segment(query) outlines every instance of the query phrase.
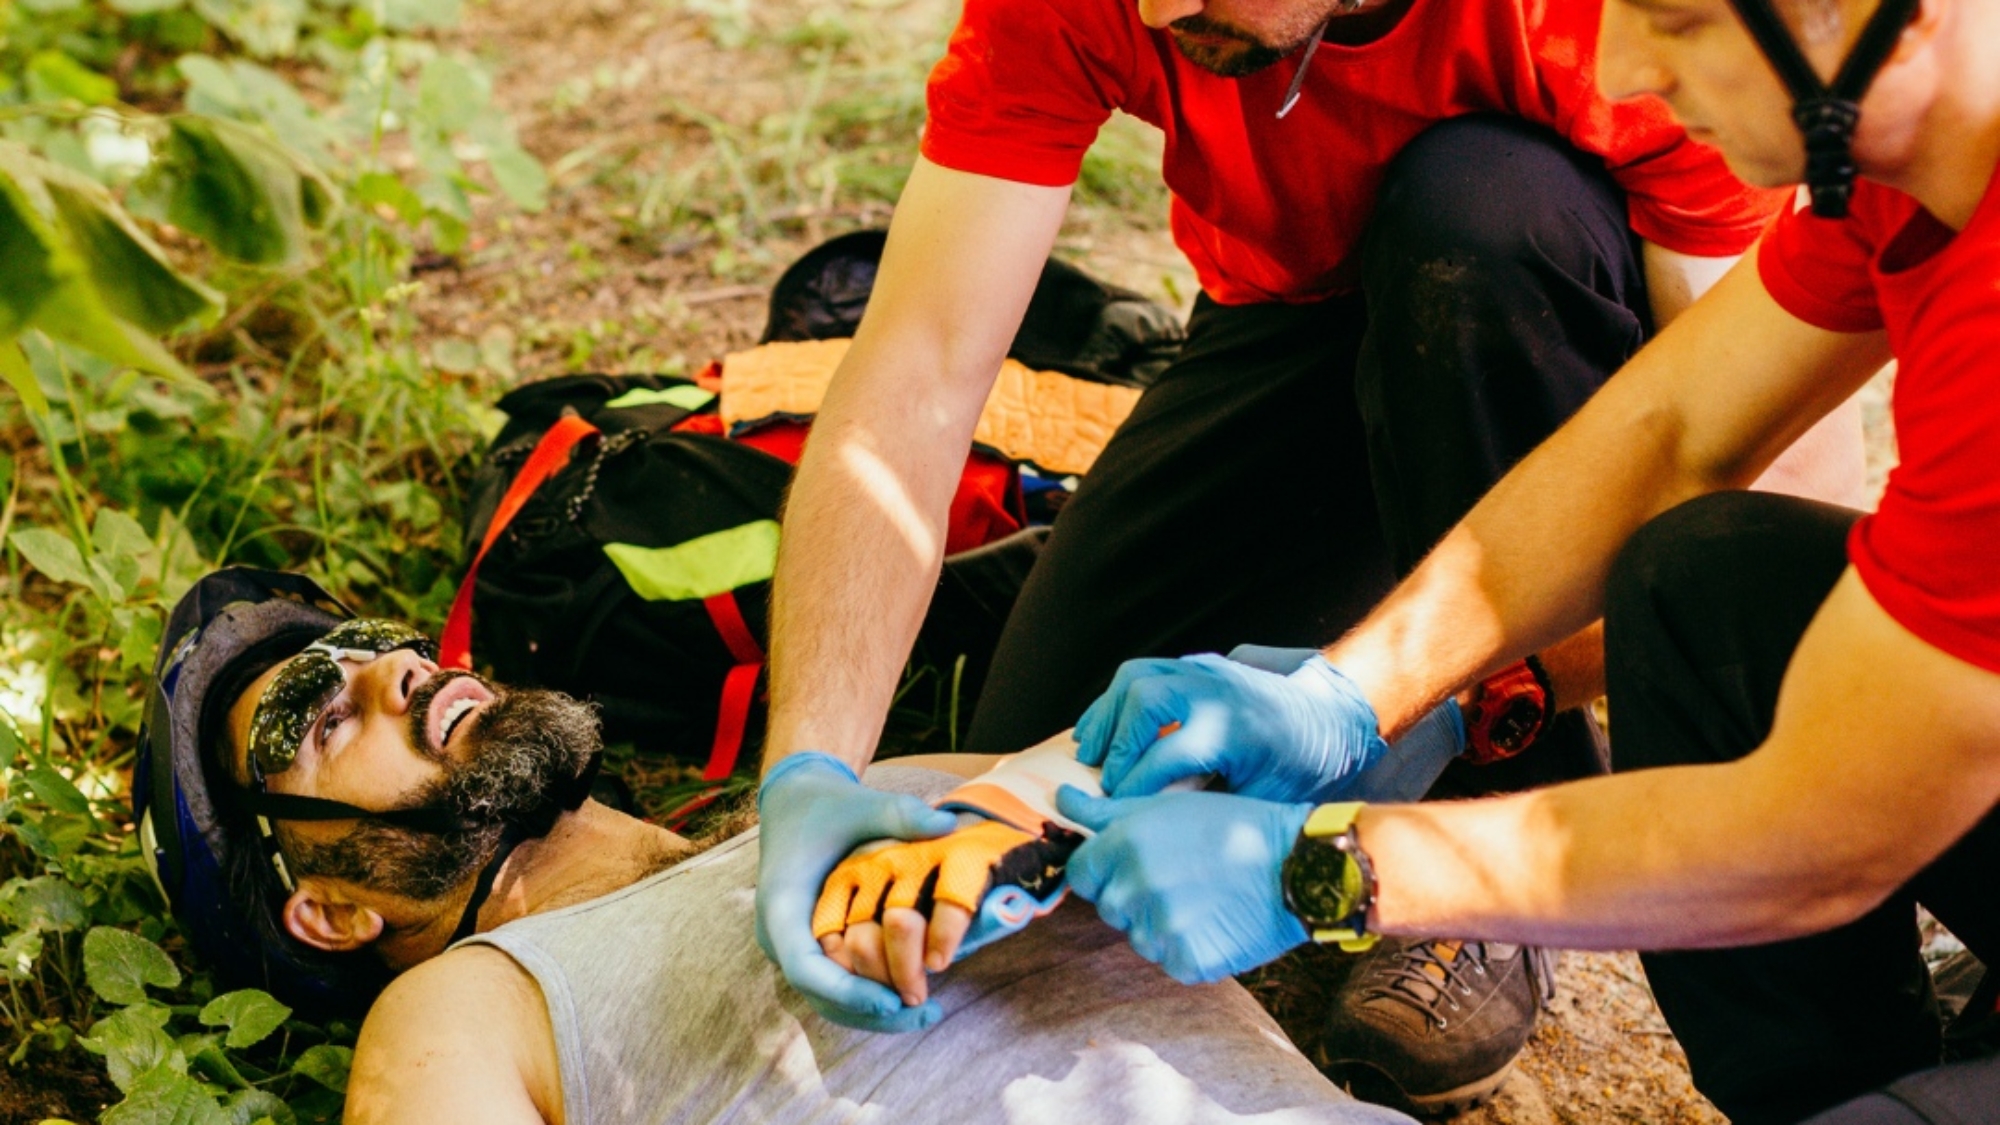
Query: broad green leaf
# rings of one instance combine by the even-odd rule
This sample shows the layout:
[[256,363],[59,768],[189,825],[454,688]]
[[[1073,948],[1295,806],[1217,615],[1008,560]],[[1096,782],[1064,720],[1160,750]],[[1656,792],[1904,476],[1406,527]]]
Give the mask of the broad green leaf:
[[35,965],[43,952],[44,942],[41,931],[21,930],[8,935],[4,943],[0,943],[0,977],[15,981],[25,981],[31,979]]
[[92,71],[61,51],[47,49],[37,52],[29,59],[27,70],[28,86],[32,99],[38,101],[76,101],[88,106],[107,105],[117,101],[118,87],[114,80]]
[[23,772],[23,777],[30,790],[48,807],[58,812],[76,816],[89,816],[90,810],[89,801],[68,778],[50,767],[36,766]]
[[149,333],[163,334],[222,306],[221,296],[180,274],[166,262],[164,254],[99,187],[51,180],[45,184],[70,243],[84,262],[88,276],[107,308],[119,318]]
[[69,584],[89,586],[92,577],[75,542],[53,530],[45,528],[31,528],[13,532],[8,540],[34,568],[53,580]]
[[251,1081],[241,1072],[224,1050],[222,1035],[211,1033],[191,1033],[178,1036],[175,1047],[188,1062],[188,1073],[210,1084],[230,1089],[243,1089],[252,1085]]
[[135,367],[193,385],[200,384],[155,338],[119,319],[104,305],[98,294],[79,278],[61,287],[39,311],[33,325],[51,337],[118,364]]
[[31,414],[46,417],[49,412],[48,401],[17,341],[10,339],[0,340],[0,378],[13,388]]
[[134,933],[102,926],[92,928],[85,936],[84,955],[86,979],[93,990],[108,1002],[119,1004],[139,1004],[146,1000],[145,986],[172,988],[181,982],[181,973],[165,952],[153,943]]
[[291,1014],[291,1009],[261,990],[247,989],[227,993],[214,999],[202,1009],[199,1019],[204,1026],[229,1028],[225,1043],[232,1049],[243,1049],[261,1041],[277,1029]]
[[20,6],[25,10],[41,14],[51,14],[73,10],[82,5],[83,0],[19,0]]
[[422,221],[424,210],[423,200],[397,177],[389,173],[371,172],[360,176],[351,189],[351,199],[364,206],[373,207],[387,206],[403,222],[414,225]]
[[175,66],[188,83],[186,102],[189,111],[200,114],[234,115],[244,110],[244,97],[232,70],[214,57],[202,54],[186,54],[177,60]]
[[306,14],[305,0],[193,0],[193,7],[201,16],[226,31],[254,55],[261,57],[288,57],[296,50],[301,22]]
[[290,1106],[270,1091],[258,1089],[239,1090],[224,1101],[224,1108],[232,1125],[250,1125],[267,1120],[279,1125],[296,1125],[297,1117]]
[[83,929],[89,922],[88,906],[80,889],[57,876],[39,876],[32,879],[10,880],[0,892],[0,916],[16,929],[34,932],[71,932]]
[[[0,273],[0,339],[11,340],[33,320],[38,311],[68,279],[50,227],[9,174],[6,166],[0,166],[0,260],[8,264]],[[15,154],[4,147],[0,147],[0,160]]]
[[325,214],[328,204],[326,184],[250,127],[219,119],[179,118],[172,122],[165,163],[170,182],[166,217],[176,225],[205,239],[221,252],[243,261],[267,265],[290,263],[304,257],[308,221]]
[[199,1082],[163,1063],[140,1075],[126,1092],[126,1098],[103,1115],[100,1125],[232,1125],[233,1118]]
[[114,556],[143,556],[151,552],[153,545],[152,538],[138,521],[131,516],[107,506],[99,509],[92,530],[93,546],[98,553]]
[[128,15],[144,15],[173,10],[182,7],[186,0],[108,0],[111,7],[115,10]]
[[337,1093],[345,1093],[352,1057],[351,1048],[322,1044],[305,1051],[293,1064],[293,1072],[304,1076]]
[[498,186],[516,206],[530,213],[541,212],[547,204],[548,177],[541,164],[517,144],[510,143],[488,149],[487,159]]
[[141,1078],[158,1069],[185,1071],[185,1059],[176,1051],[173,1039],[164,1029],[172,1013],[165,1006],[151,1003],[140,1003],[129,1006],[94,1024],[81,1042],[85,1048],[104,1057],[114,1084],[130,1095]]
[[417,112],[421,119],[442,133],[457,133],[468,128],[489,105],[490,87],[484,76],[459,59],[448,55],[433,56],[424,67],[419,82]]

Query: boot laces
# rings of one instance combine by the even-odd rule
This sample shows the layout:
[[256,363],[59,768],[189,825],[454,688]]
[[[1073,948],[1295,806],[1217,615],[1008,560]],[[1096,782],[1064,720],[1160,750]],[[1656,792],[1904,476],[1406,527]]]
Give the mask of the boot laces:
[[1460,998],[1474,995],[1473,981],[1489,976],[1484,943],[1431,938],[1405,946],[1400,956],[1378,969],[1378,982],[1370,990],[1371,995],[1396,1000],[1424,1014],[1441,1030],[1449,1025],[1448,1013],[1461,1010]]

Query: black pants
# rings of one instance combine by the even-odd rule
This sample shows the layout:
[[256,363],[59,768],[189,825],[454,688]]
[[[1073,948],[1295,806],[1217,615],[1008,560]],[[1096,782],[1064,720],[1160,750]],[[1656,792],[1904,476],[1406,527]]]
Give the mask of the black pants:
[[[1362,252],[1362,294],[1303,305],[1197,303],[1182,355],[1145,394],[1060,517],[1004,631],[966,743],[973,751],[1014,751],[1072,725],[1125,658],[1227,650],[1240,642],[1323,646],[1354,624],[1505,471],[1569,417],[1642,343],[1650,327],[1643,273],[1621,195],[1597,159],[1573,150],[1553,134],[1507,118],[1466,117],[1433,126],[1391,162]],[[1505,788],[1603,769],[1597,750],[1580,723],[1515,761],[1475,771],[1473,789]]]
[[[1914,902],[1922,902],[1988,966],[2000,959],[2000,813],[1989,817],[1880,907],[1851,924],[1808,938],[1740,949],[1644,955],[1642,959],[1659,1005],[1688,1054],[1695,1085],[1739,1125],[1794,1121],[1940,1061],[1941,1028],[1928,974],[1919,954]],[[1647,525],[1628,544],[1612,571],[1606,610],[1607,672],[1619,770],[1735,760],[1758,746],[1769,732],[1781,679],[1803,631],[1846,567],[1845,537],[1857,513],[1792,497],[1730,492],[1687,503]]]

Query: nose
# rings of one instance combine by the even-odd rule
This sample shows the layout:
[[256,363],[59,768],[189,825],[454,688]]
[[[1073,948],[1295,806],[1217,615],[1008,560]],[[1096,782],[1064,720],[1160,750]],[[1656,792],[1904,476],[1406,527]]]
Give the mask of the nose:
[[351,685],[354,692],[368,709],[392,715],[401,715],[408,712],[411,698],[417,688],[438,672],[438,666],[413,651],[405,649],[383,654],[368,662],[352,674]]
[[1152,29],[1164,28],[1176,20],[1202,12],[1205,6],[1205,0],[1138,0],[1139,13],[1144,24]]
[[1658,61],[1648,46],[1641,16],[1624,0],[1606,0],[1601,10],[1595,80],[1606,99],[1617,100],[1648,94],[1665,95],[1673,88],[1672,76]]

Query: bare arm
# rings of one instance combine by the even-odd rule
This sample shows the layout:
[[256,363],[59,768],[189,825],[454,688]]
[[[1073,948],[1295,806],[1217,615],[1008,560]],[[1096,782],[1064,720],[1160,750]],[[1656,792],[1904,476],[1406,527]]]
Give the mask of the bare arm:
[[2000,756],[1991,733],[2000,727],[2000,677],[1950,657],[1910,634],[1883,612],[1850,570],[1807,631],[1783,682],[1772,733],[1760,749],[1734,764],[1641,771],[1494,801],[1367,809],[1358,829],[1375,861],[1381,889],[1375,916],[1385,932],[1465,934],[1578,948],[1694,948],[1753,944],[1798,936],[1845,923],[1877,905],[1984,816],[2000,795]]
[[[1521,656],[1566,637],[1600,615],[1604,581],[1614,555],[1637,528],[1655,515],[1694,495],[1748,484],[1816,420],[1846,398],[1888,357],[1882,334],[1844,335],[1813,328],[1783,311],[1763,288],[1750,258],[1721,280],[1711,296],[1688,309],[1548,441],[1500,482],[1363,624],[1328,650],[1328,657],[1362,688],[1391,738],[1446,694]],[[1522,529],[1564,527],[1562,535],[1524,534]]]
[[564,1113],[554,1035],[539,988],[510,958],[495,949],[474,946],[438,957],[398,977],[371,1008],[357,1043],[343,1119],[356,1125],[408,1122],[427,1124],[563,1125]]
[[[1751,487],[1859,508],[1867,503],[1867,475],[1859,398],[1852,396],[1821,419],[1779,456]],[[1642,242],[1642,258],[1655,332],[1663,330],[1705,294],[1739,261],[1739,257],[1698,257],[1672,251],[1651,242]],[[1539,654],[1553,682],[1559,706],[1578,706],[1604,694],[1602,625],[1599,621]]]
[[821,749],[860,768],[871,758],[899,673],[917,633],[941,564],[946,516],[981,408],[1022,317],[1067,206],[1069,189],[1037,187],[947,170],[920,159],[898,206],[869,308],[823,403],[790,493],[773,590],[772,704],[766,765],[798,749]]

